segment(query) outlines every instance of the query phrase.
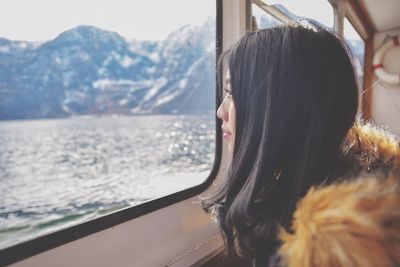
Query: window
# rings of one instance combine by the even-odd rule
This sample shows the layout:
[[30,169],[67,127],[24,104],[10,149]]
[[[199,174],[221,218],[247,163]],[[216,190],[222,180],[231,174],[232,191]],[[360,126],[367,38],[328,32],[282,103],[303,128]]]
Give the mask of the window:
[[346,17],[344,20],[344,38],[346,43],[350,49],[353,57],[353,62],[357,78],[357,83],[359,91],[359,103],[358,112],[362,112],[362,105],[361,107],[362,99],[363,86],[364,70],[364,65],[365,43],[361,37]]
[[283,24],[283,22],[282,22],[263,10],[255,4],[253,2],[252,7],[252,11],[253,19],[255,20],[256,24],[256,29],[263,29]]
[[86,1],[70,0],[60,1],[42,0],[34,1],[8,0],[2,2],[0,13],[0,232],[0,249],[32,238],[92,219],[122,208],[135,205],[203,183],[211,171],[215,153],[215,5],[215,0],[127,1],[122,0],[104,1]]
[[334,22],[334,14],[333,9],[330,3],[326,0],[310,0],[306,1],[290,0],[264,0],[268,5],[272,5],[291,17],[297,17],[297,16],[310,18],[318,21],[329,27],[333,28]]

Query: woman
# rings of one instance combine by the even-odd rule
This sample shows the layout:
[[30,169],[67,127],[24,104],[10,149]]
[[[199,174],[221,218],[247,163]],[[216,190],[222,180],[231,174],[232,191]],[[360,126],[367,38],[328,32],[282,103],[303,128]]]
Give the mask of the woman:
[[217,116],[222,122],[223,135],[233,156],[226,181],[219,191],[206,205],[216,216],[225,239],[228,252],[252,259],[255,266],[400,266],[400,187],[398,181],[400,177],[400,154],[398,141],[369,125],[355,124],[358,96],[353,66],[344,43],[331,32],[319,26],[302,22],[289,26],[281,26],[248,33],[220,59],[219,73],[225,96],[217,112]]

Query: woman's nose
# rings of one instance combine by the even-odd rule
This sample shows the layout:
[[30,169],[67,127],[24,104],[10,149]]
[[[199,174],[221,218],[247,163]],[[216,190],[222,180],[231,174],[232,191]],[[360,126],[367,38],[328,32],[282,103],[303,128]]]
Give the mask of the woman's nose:
[[217,117],[222,120],[226,120],[226,113],[223,106],[224,102],[222,102],[217,110]]

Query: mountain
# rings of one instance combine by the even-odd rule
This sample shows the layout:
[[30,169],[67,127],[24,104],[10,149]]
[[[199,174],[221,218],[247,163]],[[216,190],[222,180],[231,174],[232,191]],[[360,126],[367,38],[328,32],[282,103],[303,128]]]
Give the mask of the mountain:
[[201,26],[185,26],[173,32],[164,41],[144,41],[128,40],[117,33],[90,26],[80,26],[63,32],[53,40],[42,43],[35,43],[15,41],[0,38],[0,120],[9,119],[67,117],[73,115],[104,114],[169,114],[173,113],[186,114],[208,112],[214,109],[215,22],[210,19]]

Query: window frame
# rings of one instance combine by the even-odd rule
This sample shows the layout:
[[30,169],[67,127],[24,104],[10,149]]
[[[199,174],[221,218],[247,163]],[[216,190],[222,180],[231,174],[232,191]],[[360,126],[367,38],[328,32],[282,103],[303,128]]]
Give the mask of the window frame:
[[[213,165],[207,179],[201,184],[155,199],[149,201],[135,206],[125,208],[85,222],[50,233],[7,247],[0,250],[0,266],[12,264],[41,253],[101,231],[137,218],[144,215],[161,209],[181,201],[188,199],[205,191],[212,184],[216,177],[220,168],[222,156],[222,132],[219,119],[215,115],[215,155]],[[216,8],[216,12],[215,16],[216,22],[216,29],[215,44],[216,64],[222,52],[223,37],[222,32],[222,4],[223,0],[215,0]],[[215,88],[215,111],[220,104],[216,87]]]
[[334,8],[335,22],[335,31],[340,37],[344,39],[344,19],[346,18],[364,42],[364,65],[363,67],[364,75],[361,88],[362,92],[361,102],[359,104],[361,107],[361,113],[362,119],[368,120],[371,119],[371,110],[372,94],[370,90],[372,86],[373,80],[372,57],[374,52],[373,47],[373,35],[376,31],[376,28],[369,16],[363,5],[354,0],[348,0],[348,2],[344,2],[343,0],[328,0]]
[[362,114],[363,113],[364,107],[364,99],[363,94],[365,89],[366,61],[366,39],[360,32],[360,30],[355,27],[355,23],[351,20],[351,18],[347,13],[346,15],[342,17],[343,22],[343,39],[345,42],[345,29],[344,31],[345,25],[345,21],[346,19],[356,32],[361,39],[363,43],[364,47],[364,56],[363,54],[364,59],[362,68],[363,70],[363,77],[360,86],[359,90],[361,91],[359,97],[359,110]]
[[[343,13],[341,17],[342,19],[342,24],[344,24],[344,18],[346,15],[347,19],[363,40],[364,42],[364,75],[362,89],[361,105],[362,105],[361,113],[362,119],[366,120],[370,120],[372,118],[371,109],[372,97],[372,93],[370,89],[373,87],[374,71],[372,67],[372,61],[374,54],[374,50],[373,37],[375,32],[376,34],[377,29],[373,22],[364,5],[354,0],[348,0],[347,4]],[[355,24],[358,27],[354,27]]]
[[[290,16],[290,15],[286,13],[282,10],[278,9],[272,5],[269,5],[266,0],[250,0],[251,4],[253,4],[257,6],[262,10],[271,16],[284,23],[285,24],[292,22],[293,20]],[[333,17],[334,15],[333,21],[333,25],[332,29],[336,31],[336,18],[335,20],[336,13],[336,9],[334,5],[332,4],[331,0],[323,0],[330,4],[330,5],[333,12]]]

